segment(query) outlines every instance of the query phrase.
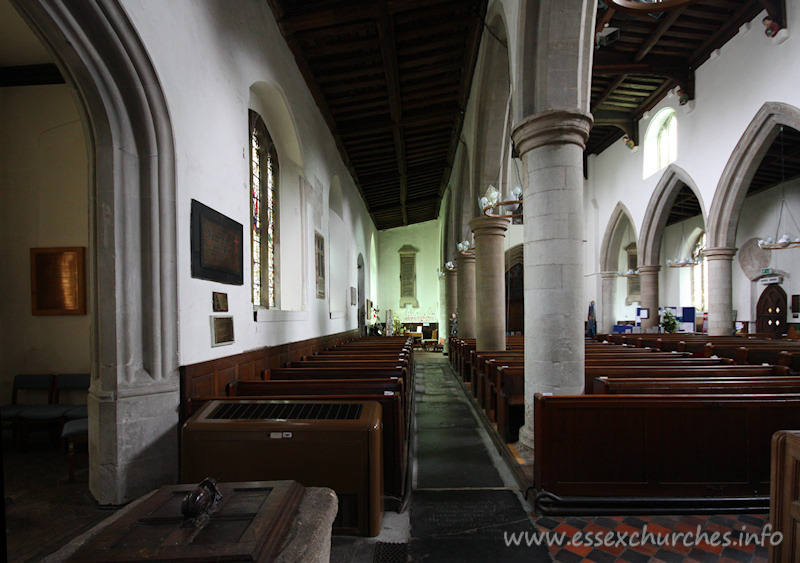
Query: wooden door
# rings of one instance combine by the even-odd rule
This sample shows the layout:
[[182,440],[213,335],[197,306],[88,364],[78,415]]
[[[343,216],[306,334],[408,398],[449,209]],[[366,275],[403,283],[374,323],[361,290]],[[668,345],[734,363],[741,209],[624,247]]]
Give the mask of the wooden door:
[[783,289],[777,284],[771,284],[766,287],[759,299],[757,306],[756,332],[762,333],[772,332],[778,334],[783,334],[788,328],[786,323],[787,315],[787,296]]
[[511,334],[518,332],[523,333],[524,329],[524,269],[522,264],[514,264],[506,273],[506,331]]

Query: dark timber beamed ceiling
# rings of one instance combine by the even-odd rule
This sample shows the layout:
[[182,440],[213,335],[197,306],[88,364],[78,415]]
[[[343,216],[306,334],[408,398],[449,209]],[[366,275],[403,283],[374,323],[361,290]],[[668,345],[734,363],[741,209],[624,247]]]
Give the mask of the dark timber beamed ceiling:
[[[754,19],[764,8],[782,28],[785,22],[785,0],[697,0],[664,2],[663,6],[673,8],[654,13],[657,4],[640,4],[641,8],[629,8],[634,2],[619,0],[603,0],[598,3],[595,31],[606,45],[596,43],[593,66],[591,108],[595,121],[586,149],[586,154],[598,154],[626,134],[639,144],[637,121],[678,85],[692,100],[695,96],[694,72],[715,50],[720,48],[739,32],[742,25]],[[761,22],[754,22],[750,33],[765,33]]]
[[335,139],[341,155],[362,195],[377,228],[381,230],[435,219],[454,158],[480,41],[487,0],[380,0],[343,2],[339,0],[268,0],[273,12],[311,92]]

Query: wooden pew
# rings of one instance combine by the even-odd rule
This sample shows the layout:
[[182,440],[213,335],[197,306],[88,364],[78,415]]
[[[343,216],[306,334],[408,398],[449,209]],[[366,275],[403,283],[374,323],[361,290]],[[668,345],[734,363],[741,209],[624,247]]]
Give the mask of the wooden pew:
[[782,366],[750,366],[726,365],[699,367],[692,366],[677,368],[658,366],[636,366],[627,365],[621,366],[585,367],[584,392],[590,395],[594,388],[594,378],[604,376],[625,378],[640,377],[693,377],[738,376],[743,377],[780,376],[791,375],[789,368]]
[[652,514],[661,502],[673,512],[693,511],[722,512],[765,511],[768,505],[770,444],[772,434],[781,429],[800,427],[800,394],[762,395],[615,395],[547,396],[536,394],[534,400],[534,427],[536,450],[534,469],[535,507],[541,514],[574,513],[618,513],[638,508]]
[[386,379],[397,378],[402,380],[404,388],[407,392],[403,395],[406,413],[410,413],[410,406],[411,383],[405,371],[394,368],[338,368],[315,367],[311,368],[274,368],[265,370],[261,379],[266,381],[281,380],[297,381],[308,380],[343,379]]
[[524,366],[497,366],[498,390],[496,417],[497,421],[497,430],[505,443],[515,443],[519,438],[519,429],[524,423]]
[[733,394],[737,393],[754,394],[800,393],[800,377],[795,376],[783,377],[760,377],[658,378],[621,378],[603,377],[595,378],[593,394]]

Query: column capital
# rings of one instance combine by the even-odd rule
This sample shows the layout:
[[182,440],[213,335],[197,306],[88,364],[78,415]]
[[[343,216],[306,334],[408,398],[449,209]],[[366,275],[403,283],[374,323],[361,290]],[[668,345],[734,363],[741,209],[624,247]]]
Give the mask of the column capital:
[[661,268],[661,265],[645,265],[638,268],[640,275],[651,275],[658,274]]
[[471,220],[469,224],[470,228],[474,234],[475,239],[482,236],[504,236],[510,223],[510,219],[499,217],[476,217]]
[[715,248],[707,248],[703,251],[703,255],[706,259],[711,260],[727,260],[731,261],[738,249],[730,247],[719,247]]
[[456,258],[457,265],[462,264],[475,263],[475,253],[469,253],[467,254],[459,254]]
[[618,272],[614,271],[601,271],[600,274],[601,279],[614,279],[618,276]]
[[446,279],[447,278],[449,277],[453,277],[457,276],[457,269],[451,269],[453,270],[448,269],[444,271]]
[[527,117],[512,131],[512,137],[518,152],[521,156],[531,150],[543,146],[553,144],[575,144],[584,149],[593,123],[593,118],[591,114],[578,109],[551,109]]

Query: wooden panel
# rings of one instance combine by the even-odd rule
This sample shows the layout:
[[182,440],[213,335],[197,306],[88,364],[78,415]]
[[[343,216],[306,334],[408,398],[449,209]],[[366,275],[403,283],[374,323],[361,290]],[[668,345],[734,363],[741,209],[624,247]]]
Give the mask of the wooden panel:
[[191,365],[181,366],[181,412],[186,413],[189,398],[225,395],[225,385],[238,379],[247,380],[260,379],[263,371],[268,368],[279,368],[284,366],[291,356],[290,350],[296,349],[311,354],[322,351],[327,347],[357,338],[358,330],[349,331],[271,347],[266,347]]

